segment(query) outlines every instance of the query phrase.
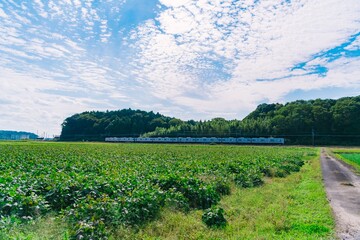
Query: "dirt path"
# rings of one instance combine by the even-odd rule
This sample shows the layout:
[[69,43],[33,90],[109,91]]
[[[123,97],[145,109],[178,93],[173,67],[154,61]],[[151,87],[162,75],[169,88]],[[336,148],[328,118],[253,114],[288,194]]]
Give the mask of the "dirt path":
[[330,156],[322,149],[321,158],[321,163],[324,181],[326,188],[327,195],[336,218],[336,222],[337,234],[340,239],[353,239],[360,240],[360,176],[353,173],[348,165]]

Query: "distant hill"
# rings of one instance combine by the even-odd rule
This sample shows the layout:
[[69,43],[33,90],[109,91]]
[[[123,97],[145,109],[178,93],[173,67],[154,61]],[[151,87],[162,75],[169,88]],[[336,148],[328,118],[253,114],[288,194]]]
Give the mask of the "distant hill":
[[66,118],[62,125],[62,130],[60,138],[62,140],[94,140],[103,141],[105,136],[138,136],[147,132],[153,131],[158,127],[162,127],[166,128],[177,121],[173,118],[164,116],[158,113],[142,111],[141,110],[123,109],[124,110],[100,112],[99,111],[85,112]]
[[15,131],[0,130],[0,140],[21,140],[32,139],[36,139],[38,136],[36,134],[28,132],[24,132],[20,131],[21,132]]
[[246,132],[250,132],[257,130],[259,134],[266,135],[284,135],[295,143],[309,143],[309,139],[308,135],[314,134],[318,143],[329,144],[343,143],[350,144],[360,144],[360,96],[355,97],[347,97],[336,100],[328,99],[323,100],[319,99],[306,101],[300,100],[284,104],[261,104],[242,121],[242,127]]
[[216,118],[206,121],[183,121],[179,119],[164,116],[158,113],[127,109],[108,112],[87,112],[75,115],[65,120],[63,124],[63,130],[61,136],[61,140],[104,140],[104,136],[143,136],[152,137],[167,136],[200,137],[204,136],[225,137],[238,137],[242,136],[249,137],[269,136],[286,138],[286,142],[292,144],[312,144],[313,140],[318,144],[343,144],[355,145],[360,144],[360,96],[341,98],[337,100],[330,99],[300,100],[283,104],[276,103],[272,104],[261,104],[252,112],[242,120],[226,120],[222,118]]

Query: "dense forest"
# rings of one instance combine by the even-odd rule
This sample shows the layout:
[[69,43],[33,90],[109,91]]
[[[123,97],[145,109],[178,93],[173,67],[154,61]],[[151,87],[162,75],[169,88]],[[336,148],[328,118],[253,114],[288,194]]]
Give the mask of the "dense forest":
[[145,133],[154,131],[158,128],[167,128],[173,125],[177,125],[178,123],[176,119],[164,116],[158,113],[141,111],[142,110],[122,109],[124,110],[100,112],[98,111],[84,112],[80,114],[76,114],[70,117],[66,118],[62,125],[61,140],[96,140],[103,141],[105,136],[138,136]]
[[179,119],[164,116],[158,113],[127,109],[118,111],[98,112],[86,112],[69,117],[64,121],[61,140],[104,140],[104,136],[146,136],[150,137],[165,136],[201,137],[205,136],[226,137],[250,137],[269,136],[286,138],[287,143],[296,144],[312,144],[314,140],[316,144],[360,144],[360,96],[342,98],[337,100],[327,99],[323,100],[319,99],[306,101],[302,100],[281,104],[262,104],[242,120],[226,120],[222,118],[216,118],[206,121],[183,121]]
[[28,132],[9,131],[5,130],[0,130],[0,140],[21,140],[32,139],[36,139],[38,136],[36,134]]

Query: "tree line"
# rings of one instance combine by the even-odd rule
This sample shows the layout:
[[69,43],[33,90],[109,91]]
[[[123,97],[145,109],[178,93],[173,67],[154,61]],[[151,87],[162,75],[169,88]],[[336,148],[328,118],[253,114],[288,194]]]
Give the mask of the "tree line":
[[199,121],[184,121],[180,119],[165,116],[158,113],[127,109],[117,111],[97,112],[86,112],[74,115],[66,119],[62,125],[61,140],[104,140],[105,136],[183,137],[203,137],[207,136],[222,137],[271,137],[285,137],[288,143],[297,144],[311,144],[315,139],[317,144],[360,144],[360,96],[341,98],[337,100],[332,99],[300,100],[283,104],[276,103],[272,104],[261,104],[252,112],[242,120],[227,120],[223,118],[215,118],[211,120]]

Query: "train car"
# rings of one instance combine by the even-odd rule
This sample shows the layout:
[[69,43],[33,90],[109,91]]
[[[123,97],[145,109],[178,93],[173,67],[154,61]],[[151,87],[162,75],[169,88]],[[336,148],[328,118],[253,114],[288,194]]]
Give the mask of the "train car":
[[177,143],[178,142],[177,138],[170,138],[168,139],[169,143]]
[[224,143],[230,143],[231,145],[231,143],[235,144],[237,141],[237,139],[235,138],[230,137],[228,138],[223,138],[222,141]]
[[161,137],[156,137],[158,138],[152,137],[148,138],[140,137],[136,138],[130,137],[120,137],[122,138],[114,137],[106,137],[105,140],[107,142],[128,142],[151,143],[213,143],[236,144],[260,144],[258,145],[265,144],[284,144],[284,138],[266,138],[262,137],[256,138],[243,138],[245,137],[235,138],[230,137],[228,138],[204,137],[200,138],[182,137],[177,138]]
[[284,142],[284,138],[270,138],[268,139],[270,144],[284,144],[285,140]]
[[237,138],[236,143],[243,144],[251,144],[252,143],[252,139],[251,138],[247,138],[241,137],[239,138]]
[[200,138],[198,140],[199,143],[208,143],[209,142],[208,138],[204,137]]
[[211,144],[212,143],[221,143],[222,142],[221,138],[212,137],[208,139],[211,139],[209,140]]
[[212,137],[211,138],[207,137],[202,137],[204,138],[199,138],[199,141],[197,142],[202,143],[214,143],[218,142],[218,138]]
[[127,137],[123,138],[122,137],[122,141],[127,142],[134,142],[135,138],[129,137],[125,138]]
[[141,141],[144,142],[151,142],[150,138],[142,138]]
[[251,138],[251,143],[258,144],[266,144],[267,143],[267,139],[265,138],[260,137],[262,138]]

